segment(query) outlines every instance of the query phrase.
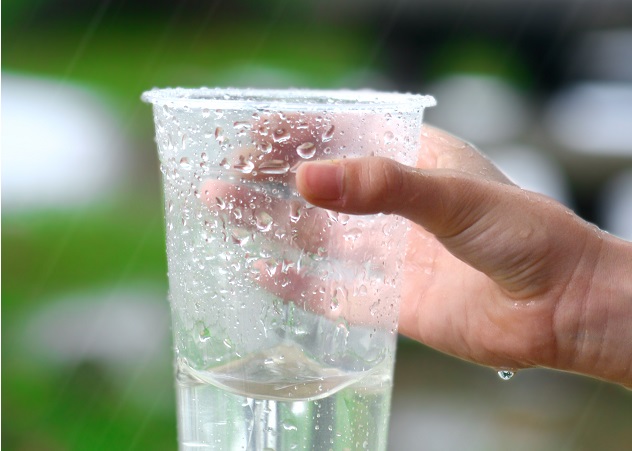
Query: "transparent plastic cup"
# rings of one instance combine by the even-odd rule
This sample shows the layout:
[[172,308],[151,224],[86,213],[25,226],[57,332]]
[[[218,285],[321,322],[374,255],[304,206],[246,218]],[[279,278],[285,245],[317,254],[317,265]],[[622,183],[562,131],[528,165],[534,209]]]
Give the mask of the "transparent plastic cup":
[[295,186],[295,171],[303,162],[375,155],[413,165],[416,161],[424,108],[434,105],[433,97],[365,91],[214,89],[175,89],[154,89],[143,94],[143,100],[152,103],[164,190],[169,287],[175,349],[180,449],[255,450],[386,449],[403,262],[408,226],[404,219],[389,215],[349,216],[314,207],[301,198]]

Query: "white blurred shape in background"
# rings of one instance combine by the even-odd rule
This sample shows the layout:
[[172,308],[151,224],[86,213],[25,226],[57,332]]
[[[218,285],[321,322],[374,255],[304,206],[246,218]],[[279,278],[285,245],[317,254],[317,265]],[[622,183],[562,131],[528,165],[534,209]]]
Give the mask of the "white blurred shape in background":
[[607,231],[626,240],[632,241],[632,168],[619,174],[608,182],[601,196],[600,209],[602,223]]
[[114,192],[124,174],[130,146],[114,113],[96,94],[77,86],[47,79],[6,73],[2,73],[2,208],[6,211],[42,208],[60,208],[82,206],[105,199]]
[[547,195],[567,205],[572,203],[567,177],[558,161],[550,154],[531,146],[518,144],[524,137],[532,122],[532,109],[527,99],[512,85],[496,77],[475,75],[456,75],[446,78],[428,89],[438,99],[438,106],[428,111],[427,121],[471,142],[490,158],[509,178],[525,189]]
[[531,146],[514,144],[493,148],[486,152],[489,157],[514,183],[527,190],[540,193],[550,197],[569,207],[572,207],[572,198],[568,181],[564,170],[557,160],[547,153]]
[[123,289],[109,290],[102,292],[89,291],[50,300],[32,314],[21,329],[23,336],[19,337],[19,342],[26,344],[29,355],[36,359],[58,364],[74,364],[87,360],[111,364],[129,363],[133,365],[141,358],[163,354],[169,349],[169,321],[168,310],[163,302],[164,294],[155,289],[139,287],[131,287]]
[[545,117],[545,125],[554,139],[562,146],[572,151],[605,156],[632,156],[632,83],[590,82],[576,84],[554,96],[549,105]]
[[427,122],[431,123],[447,130],[456,135],[481,147],[514,141],[523,133],[530,123],[530,113],[526,100],[513,86],[496,77],[464,74],[448,77],[427,88],[438,101],[438,105],[427,112]]

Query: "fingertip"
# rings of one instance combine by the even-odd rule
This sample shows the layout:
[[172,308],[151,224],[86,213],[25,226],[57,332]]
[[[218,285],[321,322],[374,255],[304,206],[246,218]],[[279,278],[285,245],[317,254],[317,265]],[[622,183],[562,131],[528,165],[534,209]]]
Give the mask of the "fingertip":
[[344,191],[344,167],[339,161],[332,160],[326,161],[305,162],[298,168],[296,178],[297,188],[302,195],[309,200],[334,201],[341,199]]

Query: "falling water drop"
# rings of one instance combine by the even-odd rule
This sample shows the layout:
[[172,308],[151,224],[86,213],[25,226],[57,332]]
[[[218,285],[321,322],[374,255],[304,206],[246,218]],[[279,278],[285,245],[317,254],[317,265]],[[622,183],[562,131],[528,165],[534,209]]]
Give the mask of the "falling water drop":
[[515,371],[507,370],[499,370],[497,373],[500,378],[505,381],[510,380],[515,375]]

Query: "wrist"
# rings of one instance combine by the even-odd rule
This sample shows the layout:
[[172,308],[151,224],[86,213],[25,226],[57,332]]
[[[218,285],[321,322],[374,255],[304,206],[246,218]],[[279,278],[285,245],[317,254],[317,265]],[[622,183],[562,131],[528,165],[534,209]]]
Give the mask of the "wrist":
[[588,236],[582,259],[578,264],[573,279],[560,304],[560,317],[565,318],[564,325],[558,335],[558,353],[560,357],[559,368],[588,375],[632,387],[632,244],[592,228],[587,232]]

